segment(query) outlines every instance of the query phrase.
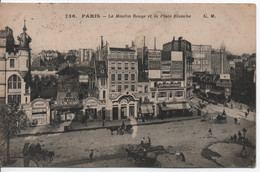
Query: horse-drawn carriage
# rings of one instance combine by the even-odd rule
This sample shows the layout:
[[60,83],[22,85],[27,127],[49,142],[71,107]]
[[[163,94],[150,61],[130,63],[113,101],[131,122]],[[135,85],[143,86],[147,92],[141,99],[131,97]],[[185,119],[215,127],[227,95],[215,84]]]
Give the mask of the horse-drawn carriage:
[[215,123],[227,123],[227,116],[225,115],[218,115],[216,118]]
[[159,161],[157,160],[158,152],[156,152],[154,148],[152,148],[150,144],[146,143],[148,144],[141,144],[136,147],[125,148],[128,155],[128,160],[133,160],[135,163],[137,167],[161,167],[161,165]]

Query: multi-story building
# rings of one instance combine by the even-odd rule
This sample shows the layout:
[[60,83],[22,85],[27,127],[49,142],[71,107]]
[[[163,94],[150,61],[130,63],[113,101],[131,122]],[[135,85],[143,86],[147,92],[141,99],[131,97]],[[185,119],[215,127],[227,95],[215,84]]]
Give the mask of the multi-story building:
[[138,75],[138,64],[137,60],[136,51],[128,47],[124,48],[107,47],[108,49],[108,55],[107,59],[108,69],[108,76],[109,74],[108,81],[109,99],[110,104],[108,106],[108,111],[112,113],[110,113],[111,119],[115,120],[118,119],[122,119],[132,117],[137,117],[137,106],[138,100],[134,94],[137,93]]
[[211,73],[211,56],[212,46],[210,45],[192,45],[192,52],[194,60],[193,65],[192,63],[192,68],[194,72],[200,72],[207,71]]
[[5,30],[0,30],[0,103],[11,103],[26,104],[30,102],[30,85],[29,87],[30,79],[30,50],[31,50],[29,45],[31,41],[30,36],[26,32],[27,28],[24,24],[23,30],[23,34],[22,32],[18,37],[19,45],[15,45],[14,40],[13,34],[13,30],[8,27],[5,28]]
[[161,115],[170,115],[187,114],[190,107],[186,100],[191,96],[192,78],[192,68],[191,66],[193,61],[190,42],[183,40],[181,36],[178,40],[172,39],[174,40],[163,45],[162,55],[161,62],[161,67],[156,68],[155,71],[152,67],[149,71],[149,83],[150,101],[153,102],[153,105],[148,105],[148,109],[153,109],[154,116]]

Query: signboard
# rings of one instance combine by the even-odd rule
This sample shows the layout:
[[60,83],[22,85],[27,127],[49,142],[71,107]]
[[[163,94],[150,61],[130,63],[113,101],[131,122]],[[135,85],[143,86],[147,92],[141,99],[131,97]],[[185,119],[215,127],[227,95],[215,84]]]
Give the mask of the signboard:
[[175,79],[182,79],[183,77],[183,59],[182,52],[171,52],[171,58],[172,62],[171,67],[171,77]]
[[46,103],[42,101],[38,101],[34,103],[32,107],[34,109],[46,109],[47,107]]
[[161,71],[159,70],[149,70],[148,73],[149,79],[156,78],[161,78]]
[[179,51],[172,51],[171,54],[171,61],[183,61],[183,52]]
[[161,68],[161,61],[159,60],[148,60],[148,70],[160,70]]

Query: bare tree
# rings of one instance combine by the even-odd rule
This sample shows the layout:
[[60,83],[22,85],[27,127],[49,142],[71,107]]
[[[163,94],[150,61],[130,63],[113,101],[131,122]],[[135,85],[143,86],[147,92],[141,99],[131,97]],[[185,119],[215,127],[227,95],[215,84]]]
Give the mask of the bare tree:
[[6,145],[6,163],[9,163],[10,161],[10,139],[19,133],[22,128],[26,126],[27,122],[27,117],[25,113],[19,106],[15,104],[9,105],[5,104],[1,104],[0,107],[0,130],[2,131],[3,135],[3,139],[5,139]]

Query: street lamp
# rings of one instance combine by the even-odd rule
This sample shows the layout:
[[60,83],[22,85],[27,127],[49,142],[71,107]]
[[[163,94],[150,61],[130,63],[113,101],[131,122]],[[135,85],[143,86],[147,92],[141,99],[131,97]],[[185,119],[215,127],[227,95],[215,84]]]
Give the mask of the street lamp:
[[246,139],[245,141],[246,138],[245,137],[247,130],[246,128],[243,128],[243,131],[242,129],[244,137],[243,150],[245,150],[245,145]]

